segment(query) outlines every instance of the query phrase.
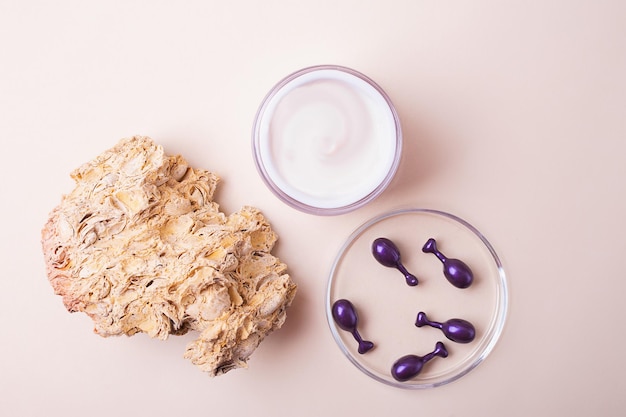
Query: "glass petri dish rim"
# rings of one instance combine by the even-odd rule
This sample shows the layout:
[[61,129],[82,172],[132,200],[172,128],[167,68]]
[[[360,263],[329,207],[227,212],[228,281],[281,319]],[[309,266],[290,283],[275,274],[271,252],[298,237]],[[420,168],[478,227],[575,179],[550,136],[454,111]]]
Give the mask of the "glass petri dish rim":
[[[373,80],[361,72],[345,66],[329,64],[323,64],[306,67],[291,73],[275,84],[263,99],[255,115],[252,130],[252,150],[254,162],[257,170],[263,181],[273,194],[286,204],[305,213],[323,216],[328,216],[344,214],[356,210],[377,198],[389,185],[395,176],[400,164],[403,146],[403,135],[399,115],[388,94]],[[385,101],[394,120],[395,128],[396,145],[394,159],[384,179],[368,194],[358,200],[346,205],[335,207],[318,207],[301,202],[284,191],[273,181],[266,168],[261,153],[260,135],[261,121],[264,116],[268,106],[275,95],[292,81],[308,73],[324,70],[330,70],[343,72],[360,79],[371,86]]]
[[[494,248],[482,233],[468,222],[457,216],[440,210],[425,208],[403,208],[393,210],[383,213],[368,220],[352,232],[341,247],[330,269],[325,296],[325,307],[327,323],[335,341],[345,356],[361,371],[373,379],[384,384],[399,388],[416,390],[433,388],[454,382],[474,369],[491,353],[502,333],[508,310],[508,289],[505,271],[501,261]],[[348,350],[344,345],[335,325],[332,317],[331,294],[336,270],[345,253],[359,236],[365,232],[368,228],[381,221],[392,217],[413,213],[420,213],[441,216],[461,224],[476,236],[484,244],[494,261],[498,274],[497,311],[493,319],[494,325],[491,331],[491,337],[474,360],[454,375],[433,382],[409,384],[397,381],[384,379],[372,372],[360,363]]]

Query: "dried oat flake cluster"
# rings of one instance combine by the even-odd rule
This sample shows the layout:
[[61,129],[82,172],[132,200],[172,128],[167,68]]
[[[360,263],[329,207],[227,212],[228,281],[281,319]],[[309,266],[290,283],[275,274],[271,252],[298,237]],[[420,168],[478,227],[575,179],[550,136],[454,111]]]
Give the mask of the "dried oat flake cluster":
[[256,208],[246,207],[228,216],[221,212],[213,197],[219,178],[211,172],[191,168],[181,156],[166,156],[162,148],[146,137],[133,137],[121,141],[114,147],[72,172],[77,187],[52,211],[42,233],[42,243],[49,281],[70,312],[84,312],[93,319],[96,333],[102,336],[131,335],[142,332],[159,339],[167,339],[170,334],[183,334],[191,330],[198,332],[198,338],[188,344],[184,356],[210,375],[215,376],[246,365],[247,360],[266,335],[283,325],[287,309],[295,296],[296,286],[287,273],[285,264],[270,253],[277,237],[264,217]]

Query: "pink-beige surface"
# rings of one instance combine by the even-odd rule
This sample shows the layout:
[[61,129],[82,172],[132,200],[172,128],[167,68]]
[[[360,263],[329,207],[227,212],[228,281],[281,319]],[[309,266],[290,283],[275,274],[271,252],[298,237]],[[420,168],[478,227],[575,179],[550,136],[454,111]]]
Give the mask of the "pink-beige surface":
[[[622,258],[625,249],[626,175],[626,4],[618,1],[469,2],[389,1],[246,1],[24,2],[0,0],[0,137],[4,151],[0,184],[2,229],[0,312],[4,321],[0,359],[0,416],[216,415],[301,416],[376,415],[488,416],[623,415],[626,409],[621,380],[626,371],[623,294],[626,290]],[[47,282],[39,235],[50,211],[73,186],[68,173],[126,136],[149,135],[171,154],[182,154],[192,166],[216,172],[222,180],[215,197],[227,215],[248,204],[260,208],[280,237],[275,249],[299,288],[283,328],[268,336],[249,361],[249,366],[212,379],[181,357],[189,336],[173,337],[165,342],[142,335],[105,339],[94,334],[88,316],[68,313]],[[340,351],[326,320],[325,292],[331,266],[344,241],[359,225],[385,211],[420,206],[453,213],[477,227],[496,249],[506,271],[509,292],[507,320],[498,343],[483,363],[459,380],[432,390],[404,390],[381,384],[359,371]],[[370,205],[342,216],[320,217],[298,212],[278,200],[264,185],[255,168],[249,143],[254,115],[266,92],[284,76],[305,66],[331,63],[354,68],[375,80],[389,94],[399,114],[404,134],[404,151],[399,171],[388,189]],[[364,292],[379,284],[366,278]]]

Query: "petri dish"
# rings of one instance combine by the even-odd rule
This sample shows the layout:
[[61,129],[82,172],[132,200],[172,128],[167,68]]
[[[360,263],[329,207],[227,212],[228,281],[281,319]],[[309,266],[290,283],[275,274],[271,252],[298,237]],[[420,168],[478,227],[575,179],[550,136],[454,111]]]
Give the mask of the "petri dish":
[[[332,334],[342,352],[362,372],[375,380],[398,388],[415,389],[434,388],[457,380],[482,363],[492,350],[500,336],[506,319],[508,296],[505,271],[497,254],[485,237],[473,226],[459,217],[442,211],[419,208],[409,208],[387,212],[371,219],[356,229],[343,244],[330,270],[325,300],[327,320]],[[444,276],[442,263],[433,253],[423,253],[422,248],[429,238],[434,238],[440,251],[449,258],[460,259],[471,268],[475,279],[468,288],[461,289],[452,285]],[[339,299],[347,299],[355,306],[358,317],[358,330],[361,337],[374,343],[375,347],[363,355],[357,352],[358,345],[351,333],[341,329],[335,322],[332,315],[332,305]],[[475,326],[476,336],[470,343],[457,343],[447,339],[440,329],[429,326],[417,327],[415,323],[418,312],[425,312],[430,320],[440,322],[455,318],[467,320]],[[398,381],[392,377],[391,368],[396,360],[408,354],[423,356],[433,350],[440,340],[449,352],[446,358],[436,357],[425,364],[421,372],[408,381]],[[372,242],[378,237],[385,237],[393,241],[400,250],[402,263],[419,281],[418,286],[408,286],[402,273],[396,269],[383,266],[371,255]]]

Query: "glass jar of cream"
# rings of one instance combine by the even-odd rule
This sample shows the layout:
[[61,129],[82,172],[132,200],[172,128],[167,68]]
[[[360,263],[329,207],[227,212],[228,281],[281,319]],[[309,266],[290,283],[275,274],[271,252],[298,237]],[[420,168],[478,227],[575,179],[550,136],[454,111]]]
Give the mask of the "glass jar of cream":
[[377,84],[363,74],[345,67],[330,65],[308,67],[289,75],[277,84],[264,99],[254,120],[252,148],[257,169],[270,190],[287,204],[304,212],[320,215],[335,215],[355,210],[379,196],[390,183],[399,165],[402,148],[402,134],[398,116],[388,96]]

